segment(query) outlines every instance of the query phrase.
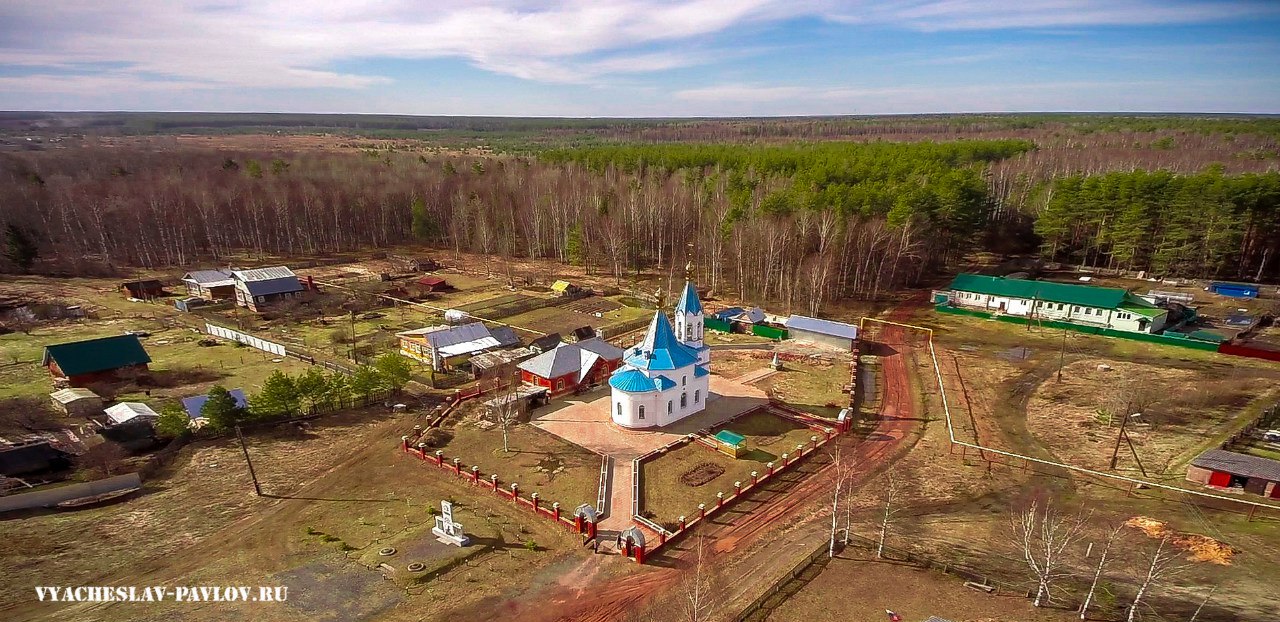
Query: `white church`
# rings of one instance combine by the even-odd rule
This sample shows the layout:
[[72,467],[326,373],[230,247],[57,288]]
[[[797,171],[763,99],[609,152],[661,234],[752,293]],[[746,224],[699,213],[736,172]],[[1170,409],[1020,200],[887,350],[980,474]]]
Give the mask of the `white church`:
[[643,342],[625,351],[623,365],[613,372],[609,381],[612,391],[612,421],[625,428],[647,428],[665,426],[703,411],[709,398],[710,350],[703,342],[703,310],[693,283],[688,280],[676,307],[674,329],[661,307],[656,311]]

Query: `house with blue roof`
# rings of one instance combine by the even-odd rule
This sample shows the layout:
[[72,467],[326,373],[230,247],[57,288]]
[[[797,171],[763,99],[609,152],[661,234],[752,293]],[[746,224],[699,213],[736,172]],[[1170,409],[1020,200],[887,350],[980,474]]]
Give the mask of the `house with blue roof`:
[[611,398],[611,417],[615,424],[628,428],[648,428],[665,426],[703,411],[709,398],[710,350],[703,342],[704,317],[702,305],[690,279],[685,285],[674,311],[674,326],[662,309],[656,311],[642,342],[625,350],[622,365],[610,376]]

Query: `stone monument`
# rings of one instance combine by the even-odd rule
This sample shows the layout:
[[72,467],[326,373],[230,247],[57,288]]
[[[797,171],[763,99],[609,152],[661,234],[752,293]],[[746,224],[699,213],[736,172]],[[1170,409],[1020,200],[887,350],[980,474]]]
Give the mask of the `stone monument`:
[[461,547],[469,545],[469,538],[464,534],[462,524],[453,521],[452,512],[452,504],[448,501],[442,501],[442,514],[435,518],[435,525],[431,531],[439,541]]

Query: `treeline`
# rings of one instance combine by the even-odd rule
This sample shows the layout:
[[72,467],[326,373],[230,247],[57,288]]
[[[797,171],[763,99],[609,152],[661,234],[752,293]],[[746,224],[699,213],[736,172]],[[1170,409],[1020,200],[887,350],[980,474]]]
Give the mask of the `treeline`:
[[1053,181],[1044,208],[1035,221],[1035,232],[1042,237],[1045,257],[1100,267],[1149,271],[1157,275],[1257,279],[1276,275],[1280,250],[1280,172],[1226,176],[1216,169],[1199,174],[1178,176],[1164,171],[1116,172],[1092,176],[1073,175]]

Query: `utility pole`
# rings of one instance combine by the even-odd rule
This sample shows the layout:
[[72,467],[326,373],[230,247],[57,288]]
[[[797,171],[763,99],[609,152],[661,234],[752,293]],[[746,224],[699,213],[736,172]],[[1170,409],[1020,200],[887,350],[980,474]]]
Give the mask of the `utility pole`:
[[1120,428],[1110,462],[1110,469],[1115,470],[1118,460],[1118,452],[1122,439],[1126,438],[1125,435],[1125,429],[1130,416],[1127,412],[1129,408],[1125,408],[1125,413],[1122,417],[1122,424]]
[[238,439],[254,486],[255,492],[257,496],[262,496],[262,492],[253,467],[250,457],[248,453],[246,444],[239,425],[235,425],[235,431]]
[[1057,372],[1057,382],[1061,384],[1062,378],[1062,371],[1065,359],[1065,350],[1067,334],[1067,329],[1062,329],[1062,339],[1060,349],[1060,357],[1059,366]]
[[358,364],[359,362],[356,353],[356,336],[355,313],[354,308],[350,312],[351,336],[350,358]]

